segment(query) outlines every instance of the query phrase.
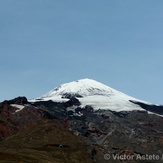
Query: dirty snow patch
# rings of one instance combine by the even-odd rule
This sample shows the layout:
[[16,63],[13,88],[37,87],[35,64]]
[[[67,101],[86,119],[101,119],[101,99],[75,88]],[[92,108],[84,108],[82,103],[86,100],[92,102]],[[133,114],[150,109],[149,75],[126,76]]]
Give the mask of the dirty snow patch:
[[10,104],[10,106],[17,108],[19,108],[14,112],[18,112],[22,110],[22,108],[23,110],[25,106],[24,105],[14,104]]

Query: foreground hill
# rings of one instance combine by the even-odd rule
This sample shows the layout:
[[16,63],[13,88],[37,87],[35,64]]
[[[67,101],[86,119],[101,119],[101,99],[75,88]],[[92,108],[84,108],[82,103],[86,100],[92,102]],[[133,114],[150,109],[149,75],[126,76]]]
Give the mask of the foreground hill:
[[22,162],[24,163],[28,162],[37,163],[73,163],[89,163],[93,162],[91,158],[91,150],[89,154],[89,150],[92,148],[89,149],[84,142],[69,131],[59,124],[56,124],[54,121],[50,120],[41,120],[43,121],[39,121],[35,122],[21,130],[16,134],[8,138],[4,141],[0,143],[0,162],[3,163],[9,162],[14,163]]

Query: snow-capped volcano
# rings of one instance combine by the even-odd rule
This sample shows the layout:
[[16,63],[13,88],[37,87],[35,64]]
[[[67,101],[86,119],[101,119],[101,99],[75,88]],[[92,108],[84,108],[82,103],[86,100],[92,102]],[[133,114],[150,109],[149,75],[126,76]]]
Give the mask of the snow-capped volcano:
[[96,95],[107,96],[109,97],[110,96],[114,94],[122,94],[121,92],[117,91],[114,89],[94,80],[90,79],[82,79],[80,80],[79,80],[68,83],[63,84],[58,87],[57,87],[41,97],[45,98],[49,97],[48,98],[60,95],[63,96],[66,94],[75,95],[83,96],[83,97]]
[[42,96],[32,101],[44,101],[51,100],[57,102],[62,102],[67,101],[72,97],[74,97],[78,99],[83,107],[87,105],[91,106],[95,109],[108,109],[116,111],[121,111],[140,110],[144,110],[138,105],[132,102],[130,102],[130,100],[140,102],[145,102],[127,95],[108,86],[94,80],[86,78],[68,83],[63,84],[55,88],[49,92]]

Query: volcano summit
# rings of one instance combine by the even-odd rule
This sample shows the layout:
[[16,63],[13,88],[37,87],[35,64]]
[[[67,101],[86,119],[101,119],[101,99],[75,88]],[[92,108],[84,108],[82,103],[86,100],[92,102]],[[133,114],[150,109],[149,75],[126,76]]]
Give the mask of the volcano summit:
[[[155,105],[148,102],[143,101],[127,95],[108,86],[96,81],[95,80],[86,78],[87,79],[82,79],[75,81],[63,84],[55,88],[44,95],[38,98],[31,100],[31,102],[42,101],[46,101],[51,100],[55,102],[65,102],[72,98],[75,98],[79,100],[81,104],[81,107],[84,107],[88,105],[92,107],[96,110],[101,109],[116,111],[116,112],[123,111],[128,111],[139,110],[143,111],[144,110],[151,111],[151,109],[153,113],[158,113],[158,105]],[[156,112],[154,111],[157,110]]]

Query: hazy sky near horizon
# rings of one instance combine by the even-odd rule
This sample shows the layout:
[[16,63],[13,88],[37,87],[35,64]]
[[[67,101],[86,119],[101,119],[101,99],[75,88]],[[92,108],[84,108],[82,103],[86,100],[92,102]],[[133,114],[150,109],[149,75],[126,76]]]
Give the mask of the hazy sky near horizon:
[[163,104],[163,9],[163,0],[68,0],[0,0],[0,93],[0,101],[13,98],[19,96],[25,96],[30,99],[44,94],[60,84],[84,78],[90,78],[96,80],[122,92],[139,99],[154,103]]

